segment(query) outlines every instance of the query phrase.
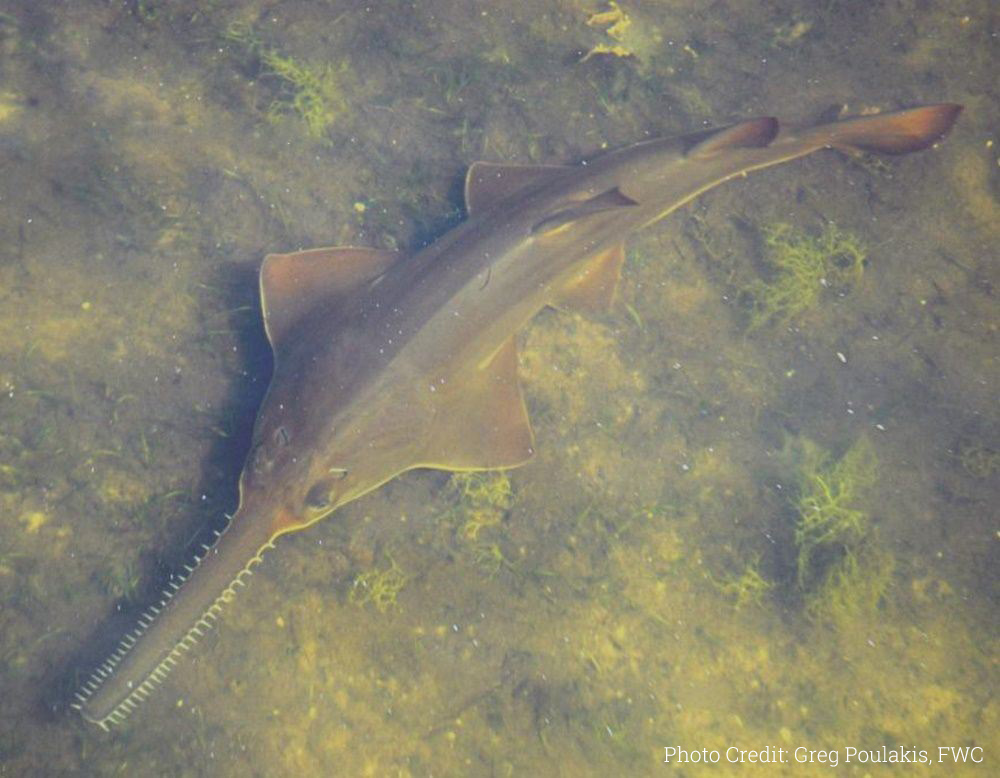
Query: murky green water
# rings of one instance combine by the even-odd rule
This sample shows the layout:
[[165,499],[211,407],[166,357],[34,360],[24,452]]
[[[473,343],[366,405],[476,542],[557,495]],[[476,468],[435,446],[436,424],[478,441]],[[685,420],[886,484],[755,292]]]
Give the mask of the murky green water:
[[[644,775],[667,771],[665,747],[719,750],[721,765],[681,764],[683,774],[830,775],[830,765],[794,757],[831,749],[845,774],[991,774],[1000,758],[997,688],[998,314],[997,13],[992,3],[658,3],[36,2],[0,3],[0,775]],[[265,252],[339,243],[416,249],[461,219],[460,180],[471,160],[570,163],[609,147],[766,113],[810,123],[833,109],[853,113],[946,100],[967,106],[953,134],[935,150],[887,161],[822,154],[724,186],[632,240],[618,307],[595,319],[545,311],[520,335],[521,373],[538,441],[535,461],[506,475],[467,479],[414,471],[306,532],[283,539],[217,629],[123,727],[106,736],[64,709],[75,685],[181,562],[192,539],[235,507],[236,481],[271,364],[256,297],[256,271]],[[889,755],[925,750],[933,765],[844,764],[848,747]],[[729,748],[785,750],[785,764],[726,763]],[[938,746],[973,747],[983,764],[939,762]]]

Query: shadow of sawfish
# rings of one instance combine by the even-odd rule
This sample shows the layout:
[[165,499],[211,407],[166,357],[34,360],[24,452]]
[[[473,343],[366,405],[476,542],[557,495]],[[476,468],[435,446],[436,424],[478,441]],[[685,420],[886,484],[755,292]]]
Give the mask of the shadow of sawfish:
[[613,298],[624,259],[623,241],[634,231],[659,220],[707,190],[734,177],[828,148],[896,154],[926,149],[950,130],[962,107],[940,104],[850,119],[798,131],[783,129],[775,118],[755,118],[721,129],[683,137],[643,141],[577,166],[525,166],[476,162],[468,172],[465,191],[469,219],[414,256],[363,248],[326,248],[266,256],[260,274],[262,309],[275,360],[274,374],[255,424],[252,447],[240,479],[240,505],[226,528],[181,581],[172,584],[77,693],[74,705],[86,720],[106,729],[123,721],[162,681],[231,600],[261,556],[283,534],[304,528],[408,469],[433,468],[455,471],[516,467],[533,455],[532,432],[518,381],[514,334],[546,305],[589,312],[607,308]]

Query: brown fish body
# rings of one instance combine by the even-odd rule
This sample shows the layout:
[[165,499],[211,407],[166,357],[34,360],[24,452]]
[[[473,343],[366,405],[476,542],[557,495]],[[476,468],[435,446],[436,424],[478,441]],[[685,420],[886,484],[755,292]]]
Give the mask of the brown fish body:
[[942,104],[829,124],[796,133],[781,132],[775,119],[753,119],[722,130],[679,138],[645,141],[573,168],[474,164],[466,181],[468,220],[413,257],[366,249],[321,249],[267,257],[261,271],[262,306],[275,357],[275,373],[255,426],[253,445],[240,481],[240,506],[227,529],[184,578],[178,579],[80,691],[75,706],[87,720],[106,728],[122,721],[158,685],[233,596],[263,552],[280,535],[309,525],[406,470],[417,467],[462,470],[514,467],[532,455],[532,433],[516,376],[515,333],[545,305],[595,311],[610,304],[620,272],[625,237],[727,179],[829,147],[900,154],[928,147],[950,129],[961,108]]

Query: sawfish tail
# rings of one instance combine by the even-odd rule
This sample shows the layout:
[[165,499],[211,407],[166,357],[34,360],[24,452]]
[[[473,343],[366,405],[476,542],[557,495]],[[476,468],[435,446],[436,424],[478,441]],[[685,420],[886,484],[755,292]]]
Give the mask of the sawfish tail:
[[217,620],[224,604],[232,599],[266,549],[272,547],[274,534],[265,523],[238,512],[227,528],[217,535],[214,545],[206,545],[191,565],[185,565],[186,573],[173,577],[158,604],[151,607],[139,620],[137,627],[125,636],[118,647],[81,687],[72,706],[88,721],[106,730],[121,722],[160,685],[179,660]]
[[887,113],[859,117],[820,126],[799,136],[804,140],[812,140],[819,146],[830,147],[849,152],[861,151],[885,154],[901,154],[918,151],[928,148],[943,137],[951,128],[962,110],[961,104],[941,103]]

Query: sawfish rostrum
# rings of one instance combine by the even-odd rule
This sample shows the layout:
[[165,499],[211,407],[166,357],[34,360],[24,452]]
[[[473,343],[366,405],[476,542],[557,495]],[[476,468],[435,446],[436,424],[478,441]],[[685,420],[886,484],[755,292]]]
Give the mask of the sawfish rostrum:
[[635,230],[659,220],[703,192],[731,178],[827,148],[895,154],[926,149],[949,130],[961,110],[956,104],[939,104],[827,124],[800,131],[783,129],[774,118],[755,118],[727,128],[676,138],[648,140],[573,167],[474,163],[465,181],[469,219],[414,256],[362,248],[327,248],[266,256],[259,277],[266,331],[275,355],[274,373],[255,425],[252,447],[240,480],[240,503],[227,528],[182,577],[178,577],[77,694],[75,706],[87,720],[106,729],[124,720],[160,683],[216,618],[279,535],[306,527],[404,471],[418,467],[457,471],[515,467],[532,457],[533,437],[517,377],[515,333],[546,305],[593,312],[612,303],[624,258],[624,240]]

